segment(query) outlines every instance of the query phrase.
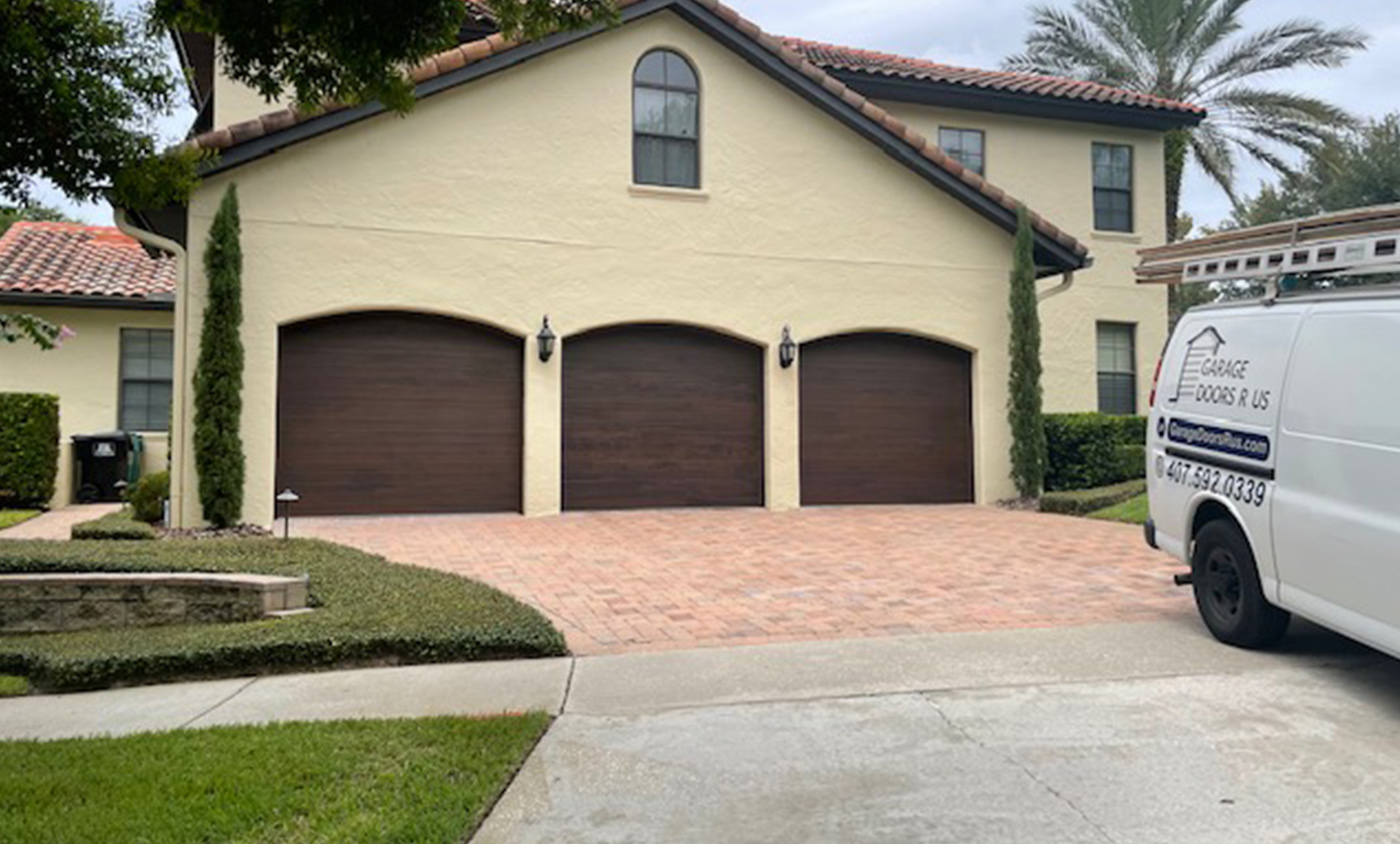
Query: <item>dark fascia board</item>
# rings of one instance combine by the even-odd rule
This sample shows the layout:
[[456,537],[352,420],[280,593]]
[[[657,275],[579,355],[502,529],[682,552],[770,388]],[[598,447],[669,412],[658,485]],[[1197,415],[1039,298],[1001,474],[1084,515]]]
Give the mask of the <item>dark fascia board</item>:
[[[886,153],[1011,234],[1017,229],[1016,215],[922,155],[902,140],[809,78],[693,0],[643,0],[622,9],[621,18],[623,25],[663,10],[672,11],[740,55],[744,59],[875,144]],[[217,174],[265,156],[296,143],[385,112],[385,107],[377,101],[333,112],[233,147],[202,171],[207,176]],[[420,83],[414,91],[420,100],[609,30],[604,24],[585,29],[560,33],[512,49]],[[1037,232],[1035,253],[1038,275],[1049,275],[1087,267],[1090,259]]]
[[134,298],[111,296],[60,294],[41,294],[0,291],[0,303],[29,307],[59,307],[132,310],[139,311],[173,311],[175,303],[173,296],[164,297]]
[[891,76],[879,73],[836,69],[826,71],[836,78],[871,99],[896,101],[942,107],[1160,131],[1188,128],[1198,125],[1205,117],[1204,113],[1187,113],[1137,106],[1048,97],[1044,95],[973,88],[955,83]]

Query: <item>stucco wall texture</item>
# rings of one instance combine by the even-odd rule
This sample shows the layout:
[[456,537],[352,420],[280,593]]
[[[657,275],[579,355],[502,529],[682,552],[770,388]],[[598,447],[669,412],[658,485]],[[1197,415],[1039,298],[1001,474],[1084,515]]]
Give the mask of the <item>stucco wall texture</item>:
[[[381,115],[207,180],[190,205],[190,290],[182,304],[195,327],[206,297],[198,256],[225,187],[237,183],[242,209],[246,367],[243,438],[248,460],[244,517],[265,525],[273,519],[278,327],[315,316],[372,309],[411,309],[484,322],[529,338],[525,345],[524,511],[529,515],[554,514],[560,507],[560,376],[572,335],[604,325],[641,321],[695,324],[744,338],[765,347],[766,504],[776,510],[798,505],[798,367],[780,369],[775,350],[785,323],[799,342],[854,330],[896,330],[948,342],[973,352],[976,498],[987,503],[1014,493],[1008,477],[1006,305],[1012,238],[675,16],[663,12],[423,101],[408,118]],[[679,191],[631,186],[631,74],[640,55],[656,47],[674,48],[691,58],[701,79],[701,191]],[[1099,318],[1165,321],[1160,294],[1140,294],[1127,274],[1098,271],[1046,308],[1047,400],[1052,408],[1090,409],[1094,403],[1093,320]],[[1074,192],[1039,209],[1071,230],[1088,216],[1088,139],[1102,134],[1068,124],[1048,130],[1055,141],[1019,166],[1047,199]],[[186,525],[200,516],[188,437],[178,435],[175,514]],[[989,140],[993,179],[1015,193],[1011,148]],[[562,339],[552,361],[541,363],[533,337],[546,313]],[[1152,203],[1153,138],[1140,135],[1141,204]],[[177,339],[177,355],[192,372],[198,328]],[[183,418],[192,419],[191,395],[183,392]]]
[[[20,343],[0,349],[0,392],[29,392],[54,394],[59,397],[61,448],[56,490],[51,506],[62,506],[72,501],[74,474],[71,440],[72,435],[103,433],[118,429],[120,382],[120,332],[122,328],[172,328],[172,312],[94,308],[46,307],[24,307],[24,311],[73,329],[76,333],[57,349],[42,351],[30,344]],[[161,471],[166,467],[169,436],[163,432],[142,432],[146,448],[142,461],[142,473]]]

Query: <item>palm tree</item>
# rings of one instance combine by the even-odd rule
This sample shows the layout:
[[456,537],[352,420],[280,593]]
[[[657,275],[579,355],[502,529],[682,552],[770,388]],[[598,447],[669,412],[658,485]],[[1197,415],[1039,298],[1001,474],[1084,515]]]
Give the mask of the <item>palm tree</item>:
[[1245,34],[1239,13],[1251,0],[1075,0],[1071,10],[1042,6],[1032,8],[1032,28],[1024,52],[1009,57],[1004,64],[1008,70],[1076,78],[1205,107],[1209,116],[1196,128],[1170,131],[1166,138],[1167,231],[1169,240],[1176,240],[1182,175],[1189,156],[1238,205],[1235,187],[1236,155],[1240,150],[1284,176],[1291,172],[1285,151],[1315,152],[1338,129],[1354,126],[1356,121],[1342,109],[1313,97],[1258,85],[1262,76],[1298,67],[1338,67],[1367,45],[1368,37],[1353,26],[1331,29],[1313,20],[1292,20]]

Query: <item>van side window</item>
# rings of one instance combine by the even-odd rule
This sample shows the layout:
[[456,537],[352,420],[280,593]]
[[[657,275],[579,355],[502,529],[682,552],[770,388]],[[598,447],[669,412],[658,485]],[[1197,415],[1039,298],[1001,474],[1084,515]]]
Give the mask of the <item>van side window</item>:
[[1136,394],[1134,325],[1126,323],[1098,322],[1097,329],[1098,408],[1101,413],[1132,415],[1136,413]]
[[1282,424],[1288,432],[1389,448],[1400,449],[1400,421],[1396,417],[1396,397],[1400,395],[1400,370],[1395,366],[1400,357],[1400,314],[1378,313],[1337,313],[1314,315],[1302,325],[1286,385]]

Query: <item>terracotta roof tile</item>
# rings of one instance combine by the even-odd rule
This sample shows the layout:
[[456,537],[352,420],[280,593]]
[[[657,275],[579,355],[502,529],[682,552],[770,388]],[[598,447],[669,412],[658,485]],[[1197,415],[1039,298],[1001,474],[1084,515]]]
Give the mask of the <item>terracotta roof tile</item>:
[[[845,49],[769,36],[731,8],[714,0],[695,0],[768,51],[864,115],[871,121],[912,147],[924,157],[1004,207],[1015,210],[1016,201],[943,154],[936,146],[908,141],[910,130],[905,124],[865,97],[832,77],[808,55],[806,47],[821,47],[827,50]],[[282,109],[225,129],[217,129],[197,136],[187,143],[206,150],[222,150],[288,128]],[[456,47],[447,52],[460,54],[464,66],[506,52],[523,43],[496,33],[485,38]],[[1037,231],[1080,257],[1088,254],[1087,248],[1077,240],[1033,215]],[[444,73],[439,57],[431,57],[412,71],[412,78],[420,83]],[[299,109],[292,112],[295,123],[302,123],[327,112],[342,109],[344,105],[333,104],[311,109]],[[641,0],[618,0],[618,7],[627,7]],[[992,72],[964,71],[970,73],[1002,74]]]
[[824,69],[850,71],[960,85],[979,89],[1039,95],[1054,98],[1106,103],[1190,114],[1204,114],[1204,109],[1194,105],[1118,89],[1085,81],[1005,71],[964,68],[916,58],[783,36],[783,44]]
[[150,258],[138,242],[112,227],[53,222],[21,222],[13,224],[0,239],[0,292],[53,296],[108,297],[144,300],[159,296],[173,296],[176,287],[174,258]]

